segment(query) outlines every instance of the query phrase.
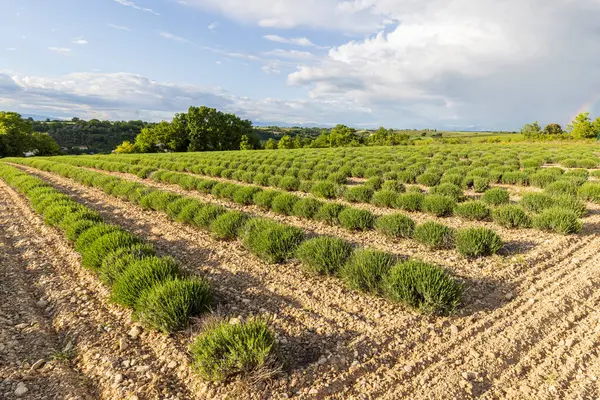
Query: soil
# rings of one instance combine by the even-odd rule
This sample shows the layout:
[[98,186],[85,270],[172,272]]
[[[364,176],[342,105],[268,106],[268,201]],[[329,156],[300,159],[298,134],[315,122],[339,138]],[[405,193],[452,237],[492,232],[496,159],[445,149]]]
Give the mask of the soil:
[[[24,200],[2,184],[2,200],[9,205],[0,211],[15,233],[48,269],[52,281],[43,283],[44,297],[58,303],[63,292],[65,312],[47,315],[52,326],[67,326],[75,332],[77,356],[70,361],[76,382],[81,373],[89,384],[81,388],[98,397],[120,398],[130,394],[144,394],[150,398],[224,398],[229,397],[286,398],[392,399],[545,398],[589,399],[600,396],[600,364],[598,346],[600,339],[600,260],[599,214],[594,212],[586,221],[586,227],[580,235],[560,236],[525,230],[523,238],[534,244],[503,255],[476,260],[465,259],[450,252],[430,252],[404,241],[393,243],[368,235],[347,233],[354,241],[425,259],[447,267],[465,281],[468,290],[464,305],[456,316],[439,318],[420,315],[402,306],[346,289],[338,279],[307,275],[295,260],[281,265],[268,265],[247,252],[239,242],[217,242],[208,233],[170,221],[166,215],[140,208],[73,181],[48,173],[25,168],[98,212],[109,222],[118,224],[154,243],[161,252],[174,255],[189,269],[210,278],[217,293],[219,314],[242,319],[254,314],[269,315],[280,342],[285,371],[264,385],[248,387],[242,392],[237,385],[209,385],[185,373],[185,336],[168,338],[145,331],[128,349],[138,358],[149,355],[145,362],[157,377],[147,381],[144,374],[128,373],[126,391],[114,383],[114,374],[121,373],[122,357],[116,344],[132,327],[128,313],[106,302],[106,290],[78,265],[77,256],[61,237],[32,214]],[[310,221],[290,221],[319,233],[336,233]],[[181,360],[175,373],[164,367],[171,358]],[[99,321],[109,321],[111,330],[99,332]],[[24,274],[31,287],[35,287],[34,278]],[[16,263],[18,270],[28,265]],[[85,295],[73,296],[80,289]]]

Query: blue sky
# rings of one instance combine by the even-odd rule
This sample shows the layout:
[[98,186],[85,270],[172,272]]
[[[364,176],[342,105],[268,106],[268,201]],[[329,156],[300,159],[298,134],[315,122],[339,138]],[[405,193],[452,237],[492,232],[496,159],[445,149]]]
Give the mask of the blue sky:
[[533,0],[481,1],[453,0],[253,0],[52,0],[6,0],[0,19],[0,109],[32,114],[67,117],[162,120],[195,104],[212,106],[260,122],[318,125],[342,123],[359,127],[432,128],[451,129],[516,129],[530,121],[567,123],[579,110],[600,114],[600,59],[599,0]]

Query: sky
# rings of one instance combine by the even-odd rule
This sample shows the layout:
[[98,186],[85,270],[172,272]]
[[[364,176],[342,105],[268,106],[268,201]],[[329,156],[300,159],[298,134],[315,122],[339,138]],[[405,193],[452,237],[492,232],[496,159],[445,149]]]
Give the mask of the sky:
[[264,124],[327,126],[341,123],[359,128],[433,128],[451,130],[516,130],[528,122],[568,124],[579,111],[600,115],[600,0],[161,0],[4,0],[0,21],[0,110],[55,117],[72,117],[120,120],[139,119],[152,121],[169,120],[192,105],[213,107]]

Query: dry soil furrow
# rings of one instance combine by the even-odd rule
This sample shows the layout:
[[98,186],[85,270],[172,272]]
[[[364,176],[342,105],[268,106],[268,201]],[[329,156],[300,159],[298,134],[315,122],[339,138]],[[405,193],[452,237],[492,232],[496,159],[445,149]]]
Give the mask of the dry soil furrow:
[[[514,374],[517,381],[540,362],[540,349],[547,343],[551,344],[567,334],[570,328],[559,323],[565,318],[576,321],[593,319],[588,310],[599,302],[600,294],[596,289],[598,285],[590,286],[588,277],[598,278],[600,272],[595,269],[598,259],[592,259],[587,262],[586,270],[578,270],[578,278],[571,282],[561,281],[560,287],[556,284],[556,290],[535,297],[536,306],[527,312],[511,316],[512,322],[508,325],[487,330],[457,351],[448,354],[444,360],[445,366],[441,364],[428,371],[428,384],[415,391],[391,392],[388,398],[392,398],[399,394],[420,397],[427,397],[428,393],[444,393],[443,398],[454,398],[463,394],[471,395],[478,397],[485,393],[492,385],[501,388],[508,388],[515,380],[509,380],[504,383],[500,382],[503,374],[511,375],[511,370],[515,370]],[[521,383],[518,389],[523,393],[527,385]],[[584,299],[584,307],[577,301],[572,299]],[[550,353],[546,357],[557,358],[556,354]],[[434,382],[431,377],[443,377]]]
[[206,256],[193,252],[199,246],[213,248],[214,258],[219,261],[201,269],[223,294],[234,292],[237,299],[227,309],[231,312],[240,314],[261,311],[277,315],[276,325],[284,332],[290,341],[289,352],[303,363],[313,363],[323,356],[330,359],[323,365],[314,365],[319,375],[332,368],[341,368],[352,362],[355,345],[366,348],[377,346],[393,338],[404,341],[412,341],[417,333],[408,328],[419,325],[426,318],[409,313],[404,307],[379,299],[363,295],[343,288],[341,282],[332,278],[315,278],[300,272],[298,265],[283,265],[273,266],[260,262],[250,255],[237,243],[226,243],[213,240],[207,233],[171,221],[162,213],[143,211],[139,207],[112,197],[96,189],[86,187],[71,180],[41,171],[25,168],[89,207],[100,212],[107,221],[117,223],[165,248],[182,260],[195,260],[190,266],[206,263]]
[[[452,337],[448,337],[448,327],[444,329],[446,336],[443,340],[438,340],[440,346],[434,346],[429,342],[425,340],[418,341],[416,346],[399,347],[399,351],[385,352],[363,364],[359,369],[339,376],[336,382],[331,382],[330,386],[345,386],[351,382],[359,380],[367,382],[373,382],[387,379],[388,386],[383,385],[382,390],[376,390],[374,395],[382,395],[392,388],[398,385],[397,380],[409,377],[411,383],[414,376],[424,373],[439,364],[444,365],[443,361],[452,351],[459,351],[475,338],[485,334],[488,330],[497,329],[511,325],[516,315],[522,315],[535,306],[525,296],[520,296],[503,307],[491,312],[484,316],[477,315],[478,319],[473,318],[472,323],[457,323],[461,333]],[[552,290],[552,284],[568,273],[562,265],[557,266],[554,262],[557,258],[549,258],[543,263],[544,267],[538,267],[531,277],[537,276],[538,280],[535,286],[538,292]],[[600,245],[599,238],[585,237],[578,242],[574,242],[560,254],[559,260],[568,260],[574,253],[581,259],[595,255],[589,248]],[[394,365],[402,360],[408,364],[405,372],[390,372],[390,365]],[[520,292],[526,292],[530,287],[527,279]],[[592,241],[593,246],[585,246]],[[544,272],[543,276],[539,277],[540,272]],[[412,363],[419,360],[421,363]]]
[[92,399],[98,396],[94,385],[68,362],[64,362],[56,359],[57,352],[65,346],[69,339],[67,333],[53,326],[52,305],[48,302],[46,294],[47,288],[42,284],[53,273],[47,265],[37,263],[34,256],[42,250],[32,239],[24,236],[14,225],[15,218],[19,218],[18,212],[4,191],[0,187],[0,378],[0,396],[7,399],[25,396],[30,399]]
[[[162,398],[197,398],[194,378],[190,379],[186,353],[177,350],[174,342],[157,333],[146,332],[130,335],[131,325],[129,312],[107,302],[107,289],[100,285],[96,278],[82,268],[77,254],[57,231],[44,225],[42,219],[30,209],[28,202],[0,180],[1,195],[12,205],[8,210],[13,228],[29,245],[33,243],[44,251],[29,251],[29,263],[47,267],[51,272],[42,283],[47,301],[51,304],[53,323],[57,329],[67,332],[72,342],[72,350],[58,351],[61,357],[71,357],[71,352],[79,369],[99,387],[100,397],[109,399],[120,398],[126,399],[137,397],[141,399]],[[174,360],[174,368],[166,368]]]

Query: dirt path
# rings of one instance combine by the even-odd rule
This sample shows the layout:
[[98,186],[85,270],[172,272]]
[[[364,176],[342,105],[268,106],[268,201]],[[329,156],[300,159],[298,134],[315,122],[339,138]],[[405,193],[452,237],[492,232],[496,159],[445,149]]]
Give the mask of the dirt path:
[[[83,399],[88,398],[123,399],[194,399],[196,390],[188,377],[187,357],[162,335],[140,330],[135,334],[128,311],[108,303],[106,288],[99,284],[98,280],[80,266],[79,257],[58,232],[44,225],[40,217],[29,208],[29,203],[0,180],[0,207],[2,274],[2,301],[0,307],[3,317],[0,323],[4,352],[0,366],[0,374],[4,379],[1,393],[14,392],[9,398],[14,398],[15,384],[23,381],[29,390],[23,398]],[[36,365],[37,361],[43,359],[47,363]]]
[[[525,254],[505,261],[505,265],[483,265],[479,277],[471,276],[469,300],[458,317],[430,318],[414,314],[400,306],[349,291],[333,278],[314,278],[302,273],[294,262],[272,267],[256,260],[237,243],[225,243],[212,240],[208,234],[172,222],[159,213],[142,211],[137,207],[71,181],[48,173],[36,171],[39,176],[112,219],[175,253],[210,276],[226,301],[226,309],[243,315],[259,308],[276,316],[275,325],[287,343],[283,346],[288,355],[296,357],[285,384],[281,381],[273,383],[275,392],[286,387],[286,395],[313,398],[412,398],[416,399],[461,398],[556,398],[579,399],[596,398],[599,394],[600,363],[598,349],[600,326],[600,252],[600,235],[594,224],[580,235],[553,238]],[[500,270],[497,276],[493,273],[495,266]]]

